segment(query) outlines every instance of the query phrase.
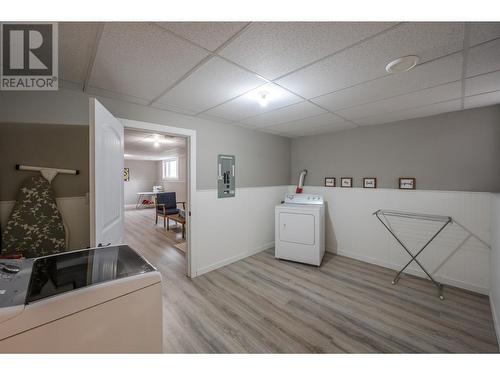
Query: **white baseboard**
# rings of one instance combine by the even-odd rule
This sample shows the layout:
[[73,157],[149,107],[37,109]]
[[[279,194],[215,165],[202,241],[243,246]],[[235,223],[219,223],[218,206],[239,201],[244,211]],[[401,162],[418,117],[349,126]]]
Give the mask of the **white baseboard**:
[[496,313],[495,304],[492,295],[491,291],[489,294],[490,305],[493,319],[494,327],[497,339],[497,343],[499,347],[499,353],[500,351],[500,322],[498,317]]
[[[337,252],[332,249],[327,249],[328,252],[336,253],[336,254],[379,266],[395,270],[398,270],[402,267],[398,264],[382,261],[378,259],[359,254],[354,252],[337,249]],[[485,295],[489,295],[489,289],[485,289],[483,286],[463,282],[455,279],[444,277],[436,277],[433,275],[437,281],[446,285],[454,286],[460,288],[479,293]],[[404,273],[420,277],[427,278],[427,277],[423,271],[411,270],[411,269]]]
[[274,247],[274,241],[264,244],[253,250],[244,252],[227,259],[218,262],[202,268],[197,270],[196,276],[201,276],[201,275],[209,272],[224,266],[228,265],[237,261],[256,254],[263,251]]

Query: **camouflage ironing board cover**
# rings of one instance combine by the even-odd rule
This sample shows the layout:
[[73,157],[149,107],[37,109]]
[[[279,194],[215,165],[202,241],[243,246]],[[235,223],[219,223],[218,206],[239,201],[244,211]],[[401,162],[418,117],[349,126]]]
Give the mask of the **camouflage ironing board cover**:
[[19,191],[19,195],[3,233],[1,256],[21,254],[27,258],[37,257],[66,251],[65,230],[61,214],[58,209],[55,198],[54,192],[49,182],[41,176],[36,176],[28,179],[22,186]]

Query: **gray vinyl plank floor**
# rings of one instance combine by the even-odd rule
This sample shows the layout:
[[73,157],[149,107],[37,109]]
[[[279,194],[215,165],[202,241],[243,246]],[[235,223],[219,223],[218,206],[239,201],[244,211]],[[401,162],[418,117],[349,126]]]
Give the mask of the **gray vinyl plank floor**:
[[291,262],[276,260],[271,249],[193,279],[185,277],[185,254],[174,246],[179,239],[174,227],[173,233],[166,233],[162,225],[154,226],[154,210],[126,211],[126,242],[148,259],[163,274],[164,326],[164,351],[170,353],[480,353],[499,352],[488,297],[453,287],[445,287],[445,301],[439,300],[434,285],[427,280],[405,274],[397,285],[391,284],[395,271],[333,254],[326,254],[321,268]]

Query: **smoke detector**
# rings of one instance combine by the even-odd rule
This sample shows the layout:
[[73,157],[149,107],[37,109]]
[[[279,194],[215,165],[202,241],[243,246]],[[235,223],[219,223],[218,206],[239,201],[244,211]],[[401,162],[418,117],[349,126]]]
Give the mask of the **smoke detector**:
[[420,59],[418,56],[414,55],[407,56],[401,57],[392,61],[386,65],[386,71],[393,74],[405,72],[410,70],[415,67],[418,63]]

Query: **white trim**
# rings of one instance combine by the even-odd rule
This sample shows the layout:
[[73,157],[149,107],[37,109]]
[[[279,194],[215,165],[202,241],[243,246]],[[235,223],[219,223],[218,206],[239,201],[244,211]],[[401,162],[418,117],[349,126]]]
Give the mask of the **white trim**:
[[496,334],[497,339],[497,343],[499,347],[499,353],[500,351],[500,323],[498,318],[496,314],[495,305],[492,294],[490,291],[489,296],[490,304],[493,320],[494,329]]
[[197,274],[197,260],[196,255],[198,250],[193,245],[193,238],[192,234],[196,229],[197,224],[196,215],[196,207],[191,206],[195,198],[196,190],[196,132],[195,130],[158,124],[127,119],[118,118],[125,128],[143,130],[151,130],[165,134],[179,136],[183,136],[187,138],[186,150],[187,158],[188,177],[187,198],[187,212],[191,212],[191,215],[187,215],[187,228],[186,233],[187,247],[186,251],[187,277],[195,277]]
[[244,252],[229,258],[223,260],[198,270],[197,276],[204,274],[235,262],[240,260],[254,255],[265,250],[267,250],[274,247],[274,241],[264,244],[253,250]]
[[[359,190],[362,191],[366,191],[368,190],[372,192],[383,191],[397,191],[403,194],[415,194],[420,192],[435,193],[443,194],[450,193],[457,193],[474,195],[489,194],[496,194],[488,191],[475,191],[453,190],[448,190],[426,189],[416,189],[408,190],[410,189],[389,188],[366,188],[355,186],[357,187],[347,188],[338,186],[334,187],[326,187],[323,185],[304,185],[304,189],[308,188],[312,188],[316,189],[319,188],[327,190],[325,191],[337,190],[344,191],[348,190],[353,191]],[[289,185],[289,187],[295,189],[296,185]]]
[[[236,190],[242,191],[259,189],[272,188],[284,187],[288,187],[290,185],[265,185],[265,186],[245,187],[236,187]],[[196,191],[200,193],[205,193],[213,191],[213,192],[217,192],[217,189],[215,188],[208,188],[204,189],[197,189]]]
[[[337,252],[330,248],[327,248],[326,251],[332,253],[354,259],[394,270],[397,270],[401,265],[386,262],[376,258],[370,257],[353,252],[338,249]],[[481,286],[469,283],[464,282],[454,279],[446,277],[433,275],[434,278],[443,284],[453,286],[464,289],[479,293],[485,295],[489,295],[489,289]],[[404,273],[426,278],[425,272],[421,271],[408,269]]]

